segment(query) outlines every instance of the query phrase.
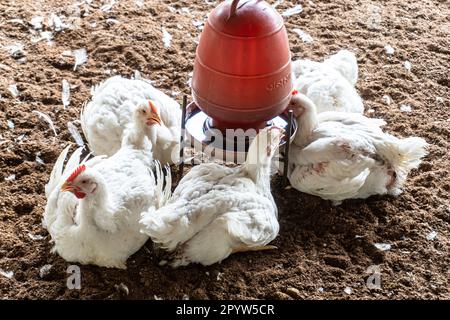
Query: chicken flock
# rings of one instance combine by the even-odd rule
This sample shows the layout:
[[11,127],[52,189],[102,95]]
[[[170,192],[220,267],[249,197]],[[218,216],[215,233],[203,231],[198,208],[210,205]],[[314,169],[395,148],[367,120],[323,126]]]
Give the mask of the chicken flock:
[[[272,196],[270,187],[272,162],[284,133],[283,129],[275,127],[263,128],[251,142],[245,162],[239,166],[229,167],[215,163],[204,163],[193,167],[179,182],[172,193],[171,166],[180,162],[181,108],[177,102],[153,86],[145,79],[126,79],[116,75],[93,88],[91,101],[82,109],[80,120],[90,153],[83,158],[84,148],[78,148],[68,157],[70,145],[62,151],[56,162],[45,190],[47,202],[42,223],[50,234],[54,245],[53,250],[67,261],[106,267],[125,268],[127,259],[144,245],[149,238],[159,247],[169,252],[171,266],[177,267],[195,263],[206,265],[216,264],[236,252],[276,249],[270,243],[279,233],[277,206]],[[322,61],[299,60],[292,63],[292,76],[294,89],[288,109],[293,111],[298,128],[289,152],[288,177],[292,188],[329,200],[338,205],[345,199],[366,198],[372,195],[399,195],[410,171],[418,167],[426,152],[427,143],[419,137],[400,139],[382,131],[384,120],[365,117],[363,102],[355,88],[358,76],[358,68],[355,55],[346,49]]]

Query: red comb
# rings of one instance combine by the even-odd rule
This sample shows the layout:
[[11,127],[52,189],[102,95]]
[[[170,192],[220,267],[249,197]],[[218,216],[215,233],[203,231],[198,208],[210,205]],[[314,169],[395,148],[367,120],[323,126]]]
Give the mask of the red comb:
[[292,93],[292,95],[295,95],[299,93],[298,90],[293,90]]
[[67,180],[67,182],[72,182],[78,175],[84,171],[85,171],[86,167],[85,165],[81,165],[77,167],[69,177]]
[[153,102],[154,101],[149,100],[149,106],[152,112],[153,113],[157,114],[158,113],[155,105]]

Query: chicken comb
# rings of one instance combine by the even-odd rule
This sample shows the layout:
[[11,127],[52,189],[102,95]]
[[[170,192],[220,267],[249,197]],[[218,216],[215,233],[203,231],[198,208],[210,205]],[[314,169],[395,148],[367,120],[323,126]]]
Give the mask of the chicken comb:
[[292,93],[292,95],[295,95],[299,93],[298,90],[293,90]]
[[78,175],[84,171],[85,171],[86,167],[84,164],[83,165],[79,165],[73,172],[69,177],[67,180],[67,182],[72,182]]
[[153,101],[151,100],[149,100],[149,106],[151,110],[152,113],[158,114],[157,109]]

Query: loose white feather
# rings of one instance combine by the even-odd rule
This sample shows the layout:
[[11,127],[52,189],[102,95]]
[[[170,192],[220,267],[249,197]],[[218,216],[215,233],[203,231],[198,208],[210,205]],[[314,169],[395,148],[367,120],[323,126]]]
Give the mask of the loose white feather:
[[30,21],[31,26],[32,24],[33,29],[38,30],[42,29],[43,25],[44,18],[41,16],[35,16],[37,17],[33,17]]
[[297,5],[284,11],[282,14],[283,17],[288,17],[297,14],[301,13],[303,10],[302,6],[301,5]]
[[395,52],[394,48],[390,45],[389,44],[385,46],[384,49],[386,54],[389,55],[393,55]]
[[300,38],[303,42],[307,43],[311,43],[313,42],[313,38],[306,32],[300,29],[296,28],[295,28],[291,30],[296,33]]
[[70,133],[72,137],[79,147],[83,147],[84,145],[84,141],[75,125],[71,122],[69,120],[68,125],[68,130]]
[[162,38],[164,45],[165,48],[169,48],[171,44],[172,36],[163,26],[162,28],[163,38]]
[[67,108],[69,106],[70,102],[70,86],[69,82],[65,79],[63,79],[62,82],[62,101],[64,108]]
[[35,110],[31,111],[36,114],[41,118],[46,121],[49,125],[49,126],[52,130],[55,136],[57,136],[57,133],[53,122],[50,117],[46,114],[42,112]]
[[53,13],[52,12],[50,16],[48,19],[48,23],[49,27],[53,28],[54,31],[59,32],[69,27],[68,25],[64,24],[59,16]]
[[19,94],[19,92],[16,84],[13,84],[8,86],[8,91],[14,96],[12,97],[17,97]]
[[276,9],[278,6],[284,2],[284,0],[277,0],[273,5],[272,3],[272,7]]
[[74,72],[77,68],[77,67],[87,62],[88,58],[87,52],[85,48],[81,48],[73,51],[73,54],[75,58]]
[[6,271],[0,268],[0,275],[9,279],[13,278],[14,274],[12,271]]

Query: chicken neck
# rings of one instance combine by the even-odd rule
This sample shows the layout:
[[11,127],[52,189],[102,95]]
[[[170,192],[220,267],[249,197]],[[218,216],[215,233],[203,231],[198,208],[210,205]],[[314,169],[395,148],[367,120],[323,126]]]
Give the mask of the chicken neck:
[[145,137],[150,136],[149,131],[154,130],[152,127],[148,128],[145,125],[138,121],[133,121],[125,130],[124,137],[122,142],[122,146],[128,145],[140,150],[144,149],[145,143]]
[[116,231],[116,227],[108,200],[108,192],[106,186],[106,184],[101,176],[97,175],[96,179],[97,185],[94,192],[88,195],[83,199],[81,199],[77,214],[78,218],[78,224],[80,228],[83,228],[95,226],[104,231],[112,232]]
[[298,95],[296,98],[303,107],[303,111],[296,119],[298,127],[296,134],[293,141],[297,146],[302,147],[306,146],[310,137],[312,133],[318,126],[318,121],[316,107],[314,103],[310,99],[305,96]]
[[252,142],[247,153],[246,160],[242,167],[246,173],[254,182],[262,194],[270,194],[270,179],[271,167],[270,167],[273,156],[272,153],[268,155],[267,151],[269,147],[267,139],[259,134]]

